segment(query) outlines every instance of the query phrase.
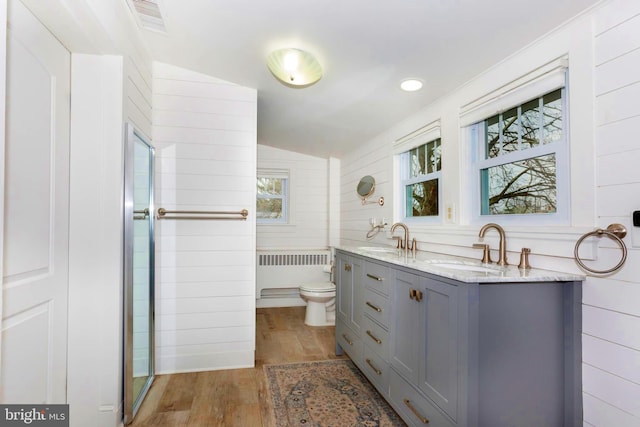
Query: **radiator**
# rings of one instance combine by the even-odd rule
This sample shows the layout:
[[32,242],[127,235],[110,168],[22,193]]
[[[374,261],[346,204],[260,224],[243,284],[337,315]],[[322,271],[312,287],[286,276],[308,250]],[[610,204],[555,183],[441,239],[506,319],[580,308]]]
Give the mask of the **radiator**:
[[[257,250],[256,269],[257,299],[290,299],[285,305],[303,305],[304,303],[299,296],[298,287],[303,283],[329,281],[329,273],[325,272],[325,266],[331,265],[331,252],[328,248],[319,250]],[[276,306],[265,302],[258,306]],[[282,304],[275,305],[284,306]]]

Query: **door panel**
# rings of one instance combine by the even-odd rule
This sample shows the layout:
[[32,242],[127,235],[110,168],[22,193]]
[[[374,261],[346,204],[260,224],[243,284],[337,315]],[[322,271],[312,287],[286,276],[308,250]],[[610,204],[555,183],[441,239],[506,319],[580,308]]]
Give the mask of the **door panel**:
[[67,303],[68,273],[68,239],[70,54],[42,24],[17,0],[9,0],[8,5],[6,125],[5,198],[3,281],[3,336],[1,378],[2,401],[6,403],[61,403],[66,401]]

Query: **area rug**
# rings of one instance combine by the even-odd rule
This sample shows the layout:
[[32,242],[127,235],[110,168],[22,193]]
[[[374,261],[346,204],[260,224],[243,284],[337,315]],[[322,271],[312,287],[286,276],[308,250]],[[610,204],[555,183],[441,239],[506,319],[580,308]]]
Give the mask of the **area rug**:
[[347,427],[351,426],[374,427],[404,426],[406,425],[379,394],[350,360],[331,360],[278,365],[265,365],[264,369],[275,415],[275,423],[277,427],[307,426],[320,427]]

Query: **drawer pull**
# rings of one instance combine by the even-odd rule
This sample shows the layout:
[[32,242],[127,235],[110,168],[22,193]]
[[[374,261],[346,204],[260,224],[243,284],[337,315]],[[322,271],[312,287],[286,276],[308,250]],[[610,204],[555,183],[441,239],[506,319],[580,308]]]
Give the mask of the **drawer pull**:
[[344,270],[346,271],[350,271],[352,270],[352,266],[350,264],[346,263],[344,266]]
[[374,335],[373,334],[369,329],[368,331],[367,329],[366,334],[378,344],[382,344],[382,341]]
[[370,274],[367,273],[366,276],[372,279],[379,281],[383,281],[384,279],[385,278],[378,277],[374,275]]
[[378,312],[382,312],[382,310],[381,308],[376,306],[370,302],[368,301],[367,300],[366,305],[375,310]]
[[353,342],[348,338],[346,334],[343,333],[342,336],[349,345],[353,346]]
[[377,375],[382,375],[382,371],[373,365],[373,364],[371,360],[367,358],[366,361],[366,362],[374,371]]
[[430,422],[429,421],[426,417],[422,416],[412,404],[410,400],[404,397],[403,401],[405,404],[414,414],[423,424],[427,424]]

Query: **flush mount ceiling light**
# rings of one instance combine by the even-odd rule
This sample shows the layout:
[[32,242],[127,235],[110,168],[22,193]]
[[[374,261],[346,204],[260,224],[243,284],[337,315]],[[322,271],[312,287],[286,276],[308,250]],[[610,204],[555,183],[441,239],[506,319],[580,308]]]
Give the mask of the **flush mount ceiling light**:
[[267,59],[267,65],[272,74],[282,83],[289,87],[300,88],[308,87],[319,81],[322,76],[322,67],[312,54],[302,50],[293,48],[285,48],[271,52]]
[[402,90],[409,92],[411,92],[419,90],[423,87],[423,82],[417,79],[406,79],[401,82],[400,86]]

